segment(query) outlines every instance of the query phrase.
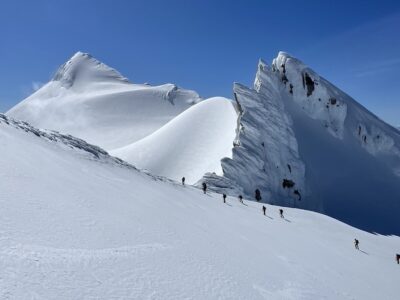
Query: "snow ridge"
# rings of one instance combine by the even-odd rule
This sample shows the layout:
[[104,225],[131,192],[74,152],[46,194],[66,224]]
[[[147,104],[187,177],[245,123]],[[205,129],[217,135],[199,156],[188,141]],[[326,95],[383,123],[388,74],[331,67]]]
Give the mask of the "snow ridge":
[[[279,52],[278,56],[272,61],[272,69],[278,72],[285,91],[286,95],[290,94],[290,100],[297,104],[307,115],[313,119],[320,121],[321,123],[331,135],[339,139],[343,139],[345,135],[345,131],[349,129],[366,151],[375,156],[382,154],[394,155],[400,158],[399,141],[399,133],[389,125],[385,123],[363,107],[349,96],[320,76],[314,71],[299,60],[284,52]],[[398,174],[399,170],[396,166],[393,173]]]
[[92,81],[94,79],[97,81],[101,80],[103,81],[107,80],[111,80],[124,83],[129,83],[128,79],[124,77],[117,71],[113,69],[101,62],[97,60],[87,53],[78,52],[71,56],[73,57],[61,66],[59,68],[53,76],[52,81],[56,81],[60,82],[63,87],[68,88],[72,87],[77,80],[90,77]]
[[388,234],[400,234],[395,220],[400,210],[400,136],[399,131],[381,120],[339,89],[327,81],[301,62],[281,51],[270,67],[260,60],[253,88],[248,88],[240,84],[234,84],[234,95],[240,114],[231,158],[222,158],[223,179],[214,174],[206,174],[203,178],[213,189],[232,195],[242,193],[253,199],[257,188],[261,190],[264,202],[307,209],[321,212],[365,230]]
[[[212,185],[218,184],[218,189],[224,188],[227,193],[236,192],[242,188],[244,194],[252,198],[256,189],[260,190],[264,196],[264,202],[281,204],[288,206],[301,199],[301,195],[305,193],[305,167],[299,156],[297,142],[292,129],[292,122],[284,107],[277,84],[279,79],[262,60],[260,60],[255,82],[255,88],[251,89],[237,83],[234,84],[234,96],[240,113],[235,144],[232,153],[232,158],[223,158],[221,162],[224,175],[229,181],[225,182],[209,176],[203,178]],[[237,187],[230,190],[228,186],[232,184]]]
[[220,97],[213,97],[190,107],[158,130],[141,140],[121,148],[110,151],[111,154],[119,157],[133,164],[139,168],[146,169],[155,174],[164,176],[179,181],[184,176],[187,184],[194,184],[207,172],[222,173],[220,161],[221,157],[230,157],[232,145],[235,135],[237,116],[235,108],[231,100]]
[[16,119],[23,120],[36,127],[55,130],[81,138],[92,144],[96,144],[108,151],[125,146],[141,139],[154,132],[183,111],[202,100],[200,96],[194,91],[181,88],[173,84],[165,84],[158,86],[153,86],[146,84],[132,84],[118,72],[95,59],[89,54],[78,52],[58,69],[53,79],[38,90],[8,111],[7,115]]
[[297,59],[284,52],[279,52],[278,56],[272,61],[272,70],[279,72],[280,79],[285,86],[287,91],[293,96],[292,98],[310,117],[321,121],[330,134],[339,138],[343,138],[344,122],[347,112],[347,104],[335,95],[337,90],[331,87],[314,71]]
[[22,121],[18,121],[8,117],[3,114],[0,114],[0,124],[4,124],[12,127],[18,130],[22,130],[28,133],[34,134],[36,136],[51,142],[55,142],[61,145],[74,149],[81,151],[88,154],[93,158],[106,162],[110,162],[126,167],[136,169],[136,168],[120,159],[111,156],[104,150],[99,147],[89,144],[83,140],[72,136],[59,133],[59,132],[47,130],[41,130],[33,127],[26,122]]

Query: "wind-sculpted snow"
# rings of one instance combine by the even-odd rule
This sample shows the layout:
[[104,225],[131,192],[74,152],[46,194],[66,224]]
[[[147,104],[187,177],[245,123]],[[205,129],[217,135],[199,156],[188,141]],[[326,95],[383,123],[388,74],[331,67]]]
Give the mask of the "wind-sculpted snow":
[[119,148],[130,144],[152,133],[185,110],[201,100],[196,92],[180,88],[173,84],[166,84],[158,86],[153,86],[146,84],[133,84],[115,70],[100,62],[88,54],[78,52],[73,57],[60,67],[51,81],[7,112],[8,115],[17,119],[26,121],[36,127],[60,131],[65,134],[71,134],[108,150]]
[[363,229],[388,234],[400,234],[397,218],[400,212],[400,132],[378,118],[346,94],[323,78],[302,62],[281,51],[270,66],[260,60],[253,88],[248,88],[239,84],[234,85],[234,99],[237,111],[229,101],[201,101],[197,93],[169,84],[156,87],[130,83],[119,73],[86,54],[78,53],[58,70],[53,80],[12,109],[7,114],[29,122],[34,126],[69,133],[101,147],[154,174],[166,176],[175,180],[186,177],[188,184],[202,185],[202,181],[208,182],[210,189],[236,196],[240,194],[253,198],[256,189],[260,190],[264,202],[319,211]]
[[8,117],[3,114],[0,114],[0,125],[6,125],[11,127],[34,135],[39,138],[52,142],[54,142],[59,146],[67,147],[78,150],[90,155],[96,159],[103,161],[107,161],[131,168],[135,169],[134,167],[123,161],[121,159],[110,156],[108,153],[99,147],[89,144],[83,140],[77,138],[70,135],[65,135],[54,131],[46,130],[41,130],[33,127],[26,122],[22,121],[18,121]]
[[[240,108],[240,126],[236,144],[232,151],[232,158],[222,158],[222,165],[224,176],[236,183],[237,186],[242,187],[246,195],[252,196],[257,188],[261,190],[265,202],[289,205],[299,200],[304,192],[304,165],[300,159],[297,149],[297,143],[291,128],[291,121],[285,112],[279,92],[273,85],[264,84],[259,86],[259,91],[247,88],[239,84],[234,85],[234,94]],[[259,67],[260,72],[264,72],[264,64],[260,63]],[[284,182],[293,182],[292,186],[285,186]]]
[[89,54],[80,52],[79,52],[77,52],[74,56],[59,68],[53,77],[52,81],[59,81],[64,88],[71,88],[74,84],[82,82],[91,81],[112,81],[124,83],[129,83],[128,79],[122,76],[120,73],[95,59]]
[[272,61],[272,72],[279,72],[280,81],[285,85],[285,89],[294,96],[292,98],[311,118],[319,120],[323,126],[327,129],[329,133],[339,138],[343,137],[344,125],[344,121],[346,117],[347,110],[347,106],[346,102],[342,100],[341,93],[308,67],[298,60],[283,52],[280,52],[277,58]]
[[109,152],[142,169],[146,169],[154,174],[164,176],[179,181],[184,176],[187,184],[195,184],[206,172],[215,172],[222,176],[220,160],[224,157],[232,157],[231,150],[235,134],[237,115],[233,102],[228,99],[220,97],[214,97],[203,101],[191,107],[158,130],[147,137],[130,145]]
[[361,146],[374,156],[381,155],[393,155],[395,158],[388,167],[393,169],[394,173],[398,175],[400,156],[400,137],[399,132],[389,125],[384,123],[346,94],[331,84],[297,59],[284,52],[280,52],[277,58],[273,60],[271,69],[278,73],[287,95],[290,94],[290,100],[296,103],[299,108],[312,118],[321,121],[321,125],[325,127],[329,133],[338,138],[343,139],[346,133],[352,132],[355,137],[359,140]]
[[242,191],[248,196],[254,199],[254,190],[261,189],[263,202],[304,208],[319,211],[363,229],[388,234],[400,234],[397,217],[400,213],[400,132],[385,123],[301,62],[281,51],[270,67],[260,60],[253,89],[239,84],[234,84],[234,95],[240,109],[240,114],[232,157],[222,159],[223,179],[218,179],[217,175],[205,176],[203,180],[214,186],[216,190],[234,195]]

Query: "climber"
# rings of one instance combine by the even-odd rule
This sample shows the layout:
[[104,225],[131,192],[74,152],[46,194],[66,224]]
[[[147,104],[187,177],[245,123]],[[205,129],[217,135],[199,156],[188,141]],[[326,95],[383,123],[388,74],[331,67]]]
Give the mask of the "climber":
[[283,218],[284,218],[283,211],[283,209],[279,209],[280,217]]
[[239,195],[238,199],[239,197],[239,202],[242,203],[243,203],[243,197],[244,196],[240,195]]
[[182,177],[182,184],[184,187],[185,183],[185,177]]
[[226,203],[226,198],[227,196],[224,192],[223,197],[223,203]]
[[354,241],[355,249],[359,250],[359,243],[358,239],[355,239]]
[[396,254],[396,259],[398,264],[400,264],[400,254]]
[[202,184],[202,188],[205,195],[206,194],[207,188],[207,186],[205,182],[203,182]]
[[262,206],[264,216],[265,214],[266,216],[266,207],[264,206]]
[[291,84],[290,83],[289,88],[290,88],[289,93],[292,94],[293,94],[293,85]]
[[260,202],[262,199],[260,190],[257,188],[255,191],[255,198],[257,202]]

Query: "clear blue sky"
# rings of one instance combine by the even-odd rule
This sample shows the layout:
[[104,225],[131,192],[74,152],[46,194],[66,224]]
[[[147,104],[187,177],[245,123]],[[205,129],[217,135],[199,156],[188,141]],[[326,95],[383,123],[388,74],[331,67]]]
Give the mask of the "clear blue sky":
[[0,5],[0,111],[5,111],[31,93],[36,86],[47,81],[58,66],[79,50],[90,53],[100,60],[117,69],[133,82],[159,84],[169,82],[198,91],[204,97],[219,95],[230,97],[233,81],[252,84],[259,56],[269,61],[282,49],[302,60],[382,118],[393,124],[400,124],[400,1],[332,1],[326,0],[270,1],[266,0],[228,1],[176,1],[121,1],[117,0],[99,1],[49,1],[37,0],[33,1],[1,0]]

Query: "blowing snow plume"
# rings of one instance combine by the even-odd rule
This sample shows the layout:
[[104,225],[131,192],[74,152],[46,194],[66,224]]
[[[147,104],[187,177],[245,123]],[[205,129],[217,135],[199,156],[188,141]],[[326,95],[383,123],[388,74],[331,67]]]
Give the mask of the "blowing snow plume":
[[18,119],[27,121],[36,127],[50,129],[73,135],[109,150],[125,146],[145,137],[158,129],[183,111],[201,100],[198,94],[194,91],[182,89],[173,84],[166,84],[158,86],[131,83],[117,71],[94,58],[89,54],[78,52],[73,57],[61,66],[50,81],[30,96],[8,111],[7,115]]

